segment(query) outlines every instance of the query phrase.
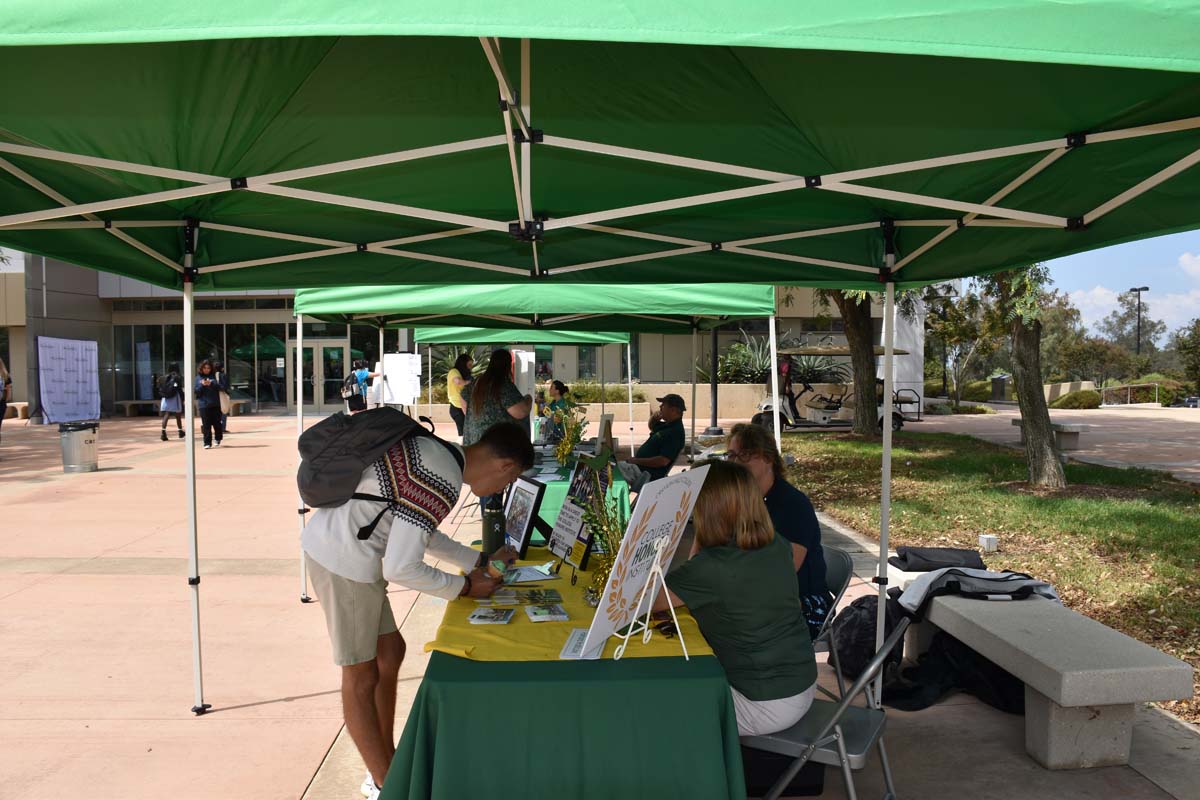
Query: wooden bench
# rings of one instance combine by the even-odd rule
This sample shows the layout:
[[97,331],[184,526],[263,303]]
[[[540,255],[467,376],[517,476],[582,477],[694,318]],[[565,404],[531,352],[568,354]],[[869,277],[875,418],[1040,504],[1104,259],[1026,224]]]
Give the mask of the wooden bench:
[[[1061,423],[1051,421],[1051,427],[1054,432],[1057,448],[1062,451],[1079,449],[1079,434],[1089,431],[1093,426],[1087,424],[1073,423]],[[1024,430],[1022,418],[1016,418],[1011,420],[1012,425],[1020,427],[1021,431],[1020,443],[1024,445]]]
[[125,417],[131,417],[135,416],[135,409],[141,407],[148,407],[154,413],[158,412],[160,401],[154,400],[125,400],[121,401],[116,401],[114,405],[122,409]]
[[1194,694],[1192,666],[1050,600],[1037,598],[1015,601],[987,601],[948,595],[931,599],[925,621],[910,628],[907,640],[910,657],[925,650],[937,629],[944,631],[1025,682],[1025,749],[1037,762],[1050,769],[1069,769],[1128,764],[1136,706],[1143,702],[1188,699]]
[[28,402],[20,401],[22,402],[8,402],[5,414],[5,418],[29,419]]

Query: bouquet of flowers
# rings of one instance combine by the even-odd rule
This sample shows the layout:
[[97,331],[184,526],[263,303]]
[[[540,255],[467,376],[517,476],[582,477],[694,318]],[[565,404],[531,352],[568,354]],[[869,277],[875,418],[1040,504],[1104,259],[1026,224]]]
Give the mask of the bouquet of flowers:
[[581,405],[566,398],[564,407],[549,412],[548,416],[553,426],[552,430],[559,436],[555,450],[555,456],[557,461],[564,466],[568,465],[574,450],[582,440],[587,426],[585,411]]

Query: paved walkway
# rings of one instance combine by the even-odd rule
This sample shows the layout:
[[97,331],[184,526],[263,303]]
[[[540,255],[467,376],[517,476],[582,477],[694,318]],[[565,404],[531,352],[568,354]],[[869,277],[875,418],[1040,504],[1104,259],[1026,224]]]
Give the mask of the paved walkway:
[[[0,654],[0,797],[71,796],[118,800],[146,798],[348,800],[355,797],[364,769],[341,727],[337,669],[332,666],[319,606],[299,604],[294,486],[294,419],[259,416],[233,419],[234,431],[220,450],[198,451],[205,697],[215,708],[206,717],[193,717],[189,589],[187,585],[182,442],[158,442],[156,422],[148,418],[102,422],[100,473],[62,475],[55,429],[6,424],[0,455]],[[889,713],[889,744],[902,796],[916,798],[1115,798],[1196,800],[1200,795],[1200,737],[1155,711],[1145,711],[1136,726],[1134,767],[1054,773],[1040,769],[1022,753],[1022,721],[958,696],[919,714]],[[390,595],[410,650],[401,673],[397,729],[401,730],[428,658],[421,650],[441,619],[444,602],[398,589]],[[871,575],[875,557],[868,542],[829,530],[826,541],[851,549],[859,576]],[[469,519],[447,531],[461,540],[478,538],[478,523]],[[863,797],[877,796],[877,772],[869,768],[859,784]],[[844,797],[838,777],[830,773],[826,797]],[[853,592],[872,591],[860,577]]]
[[[1137,467],[1166,471],[1183,480],[1200,483],[1200,410],[1183,408],[1114,407],[1091,410],[1050,410],[1052,421],[1091,424],[1093,428],[1080,436],[1081,449],[1067,452],[1071,459],[1116,467]],[[1011,420],[1020,416],[1015,406],[997,405],[998,413],[993,415],[926,416],[923,422],[907,425],[905,429],[922,432],[945,432],[969,434],[996,443],[1017,446],[1020,438],[1019,428],[1011,424]]]

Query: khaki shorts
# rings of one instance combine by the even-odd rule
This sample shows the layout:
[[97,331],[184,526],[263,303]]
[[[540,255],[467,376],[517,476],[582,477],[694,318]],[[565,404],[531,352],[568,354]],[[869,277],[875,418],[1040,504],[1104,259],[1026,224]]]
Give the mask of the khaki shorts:
[[387,596],[387,580],[381,580],[374,583],[362,583],[334,574],[305,554],[309,578],[324,613],[332,646],[334,663],[342,667],[371,661],[376,657],[378,638],[398,630]]

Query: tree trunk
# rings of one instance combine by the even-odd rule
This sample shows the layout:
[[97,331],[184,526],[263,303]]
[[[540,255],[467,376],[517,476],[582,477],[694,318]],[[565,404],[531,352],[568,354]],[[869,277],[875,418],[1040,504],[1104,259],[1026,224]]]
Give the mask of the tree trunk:
[[1058,490],[1066,486],[1065,475],[1055,440],[1041,382],[1040,355],[1041,323],[1035,320],[1027,326],[1018,315],[1010,324],[1015,391],[1021,412],[1030,484]]
[[878,408],[874,347],[874,330],[872,325],[870,299],[857,300],[841,291],[830,291],[831,295],[843,320],[848,345],[851,355],[855,404],[853,422],[853,431],[867,437],[877,436]]

